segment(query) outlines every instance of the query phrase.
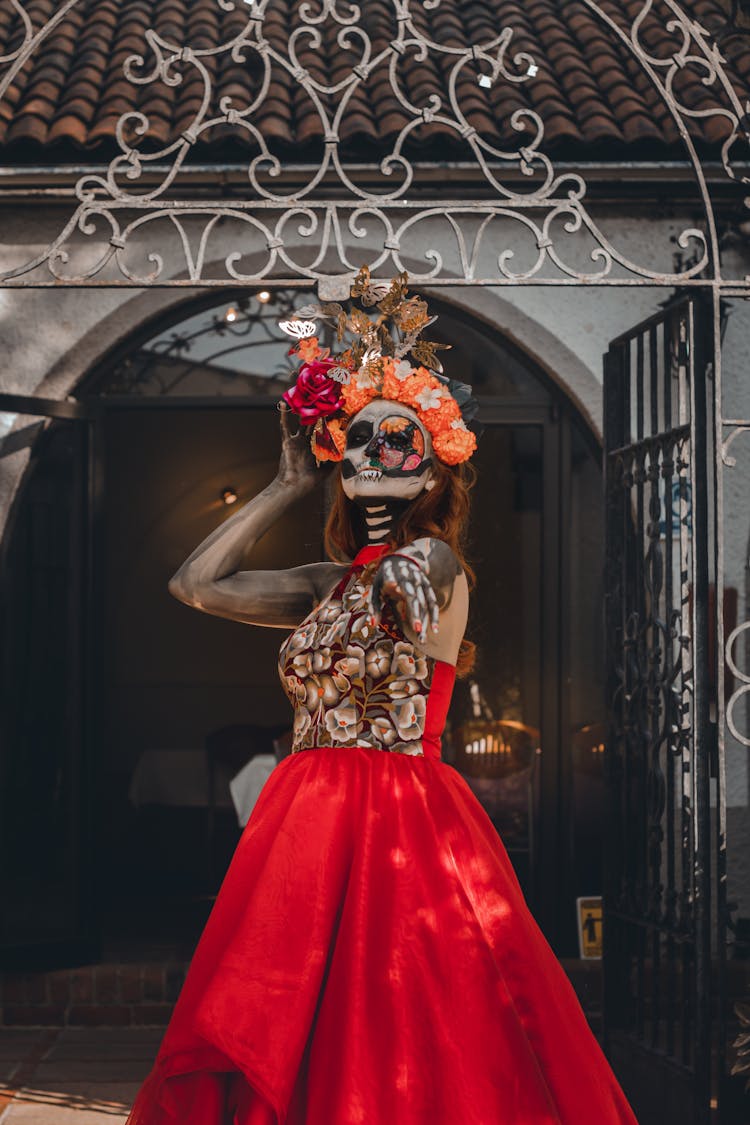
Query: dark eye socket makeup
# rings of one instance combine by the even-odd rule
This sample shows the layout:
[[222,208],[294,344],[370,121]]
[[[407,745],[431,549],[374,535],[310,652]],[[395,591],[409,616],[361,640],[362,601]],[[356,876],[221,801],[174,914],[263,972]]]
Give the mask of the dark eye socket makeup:
[[348,429],[346,433],[346,448],[355,448],[364,444],[371,438],[373,431],[373,426],[371,422],[363,419],[352,424]]
[[411,449],[413,445],[413,437],[411,428],[399,432],[389,433],[387,432],[383,433],[382,438],[385,443],[395,448],[402,449]]

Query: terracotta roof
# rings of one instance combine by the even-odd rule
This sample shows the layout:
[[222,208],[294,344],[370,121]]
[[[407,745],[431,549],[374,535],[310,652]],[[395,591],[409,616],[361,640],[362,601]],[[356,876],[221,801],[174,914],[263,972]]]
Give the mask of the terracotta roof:
[[[515,30],[510,53],[528,50],[539,67],[537,75],[519,86],[500,79],[490,88],[479,87],[478,76],[487,66],[479,62],[465,67],[459,85],[459,102],[468,123],[493,145],[517,148],[521,135],[510,126],[514,110],[533,108],[545,120],[544,150],[577,147],[590,155],[603,151],[632,153],[634,145],[676,146],[680,136],[670,113],[627,47],[593,15],[582,0],[444,0],[434,11],[413,3],[416,22],[443,45],[460,47],[489,40],[506,24]],[[204,91],[198,70],[186,62],[178,65],[183,83],[134,85],[123,75],[124,60],[137,52],[151,59],[143,34],[151,26],[170,41],[197,49],[224,43],[246,24],[250,8],[238,0],[234,12],[225,12],[216,0],[84,0],[63,19],[18,76],[0,107],[0,143],[7,153],[42,158],[113,152],[117,118],[129,108],[147,114],[150,124],[142,145],[157,149],[190,128]],[[266,96],[251,121],[272,147],[295,150],[301,160],[320,152],[324,134],[320,118],[307,92],[277,64]],[[374,69],[351,99],[340,129],[342,145],[351,154],[385,152],[411,118],[393,94],[385,65]],[[222,97],[241,110],[257,91],[263,67],[250,47],[235,61],[228,52],[204,60],[214,82],[212,115],[218,115]],[[406,96],[421,108],[436,94],[446,106],[452,57],[443,54],[417,59],[411,49],[397,60]],[[303,38],[299,62],[316,78],[332,84],[344,77],[357,57],[336,43],[337,26],[329,19],[322,27],[323,43],[313,52]],[[409,135],[405,150],[413,155],[449,154],[456,159],[472,157],[465,141],[441,121],[427,121]],[[257,148],[250,130],[222,124],[201,135],[194,151],[203,158],[218,154],[240,159]],[[376,52],[395,38],[391,0],[361,0],[362,20]],[[690,65],[679,71],[674,88],[687,106],[698,111],[717,104],[717,91],[701,83],[700,69]],[[299,0],[271,0],[262,30],[272,44],[286,55],[289,20]],[[652,54],[663,57],[673,51],[676,39],[664,30],[666,5],[656,4],[660,17],[645,20],[642,36]],[[729,71],[742,101],[750,84],[750,40],[733,41]],[[8,54],[22,39],[21,21],[12,4],[0,5],[0,55]],[[726,137],[729,125],[724,117],[697,117],[688,126],[696,141],[714,146]],[[710,31],[722,26],[722,0],[682,0],[689,13]],[[25,6],[36,26],[55,12],[59,0],[28,0]],[[642,0],[605,0],[615,19],[633,18],[643,7]]]

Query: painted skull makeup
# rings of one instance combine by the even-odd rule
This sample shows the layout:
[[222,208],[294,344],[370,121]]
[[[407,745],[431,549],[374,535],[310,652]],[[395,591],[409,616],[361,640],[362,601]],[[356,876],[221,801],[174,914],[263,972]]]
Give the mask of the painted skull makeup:
[[387,400],[377,400],[362,408],[350,422],[346,435],[346,444],[341,467],[343,490],[349,498],[362,503],[385,500],[411,500],[422,492],[431,476],[432,450],[430,435],[410,408]]

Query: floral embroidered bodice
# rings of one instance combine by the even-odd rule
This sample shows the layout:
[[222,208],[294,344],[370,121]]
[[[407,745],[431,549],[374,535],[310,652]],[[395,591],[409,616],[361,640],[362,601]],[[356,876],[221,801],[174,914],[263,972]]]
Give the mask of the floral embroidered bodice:
[[295,711],[292,753],[313,748],[362,746],[412,755],[440,756],[440,742],[455,677],[454,666],[425,655],[408,640],[386,610],[379,626],[372,625],[368,608],[368,588],[361,572],[369,562],[388,551],[387,545],[363,547],[336,588],[285,641],[280,650],[279,669],[283,685]]

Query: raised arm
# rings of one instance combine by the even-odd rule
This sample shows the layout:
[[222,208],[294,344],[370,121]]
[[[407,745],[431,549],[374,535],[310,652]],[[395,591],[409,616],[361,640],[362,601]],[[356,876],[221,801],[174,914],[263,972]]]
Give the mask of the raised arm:
[[168,589],[173,596],[187,605],[208,613],[246,623],[291,629],[300,623],[334,584],[344,569],[341,565],[321,562],[284,570],[238,570],[241,561],[267,530],[283,516],[292,504],[312,491],[322,475],[316,468],[306,436],[302,432],[290,433],[288,407],[281,405],[282,452],[277,476],[265,489],[217,528],[198,546],[170,579]]

